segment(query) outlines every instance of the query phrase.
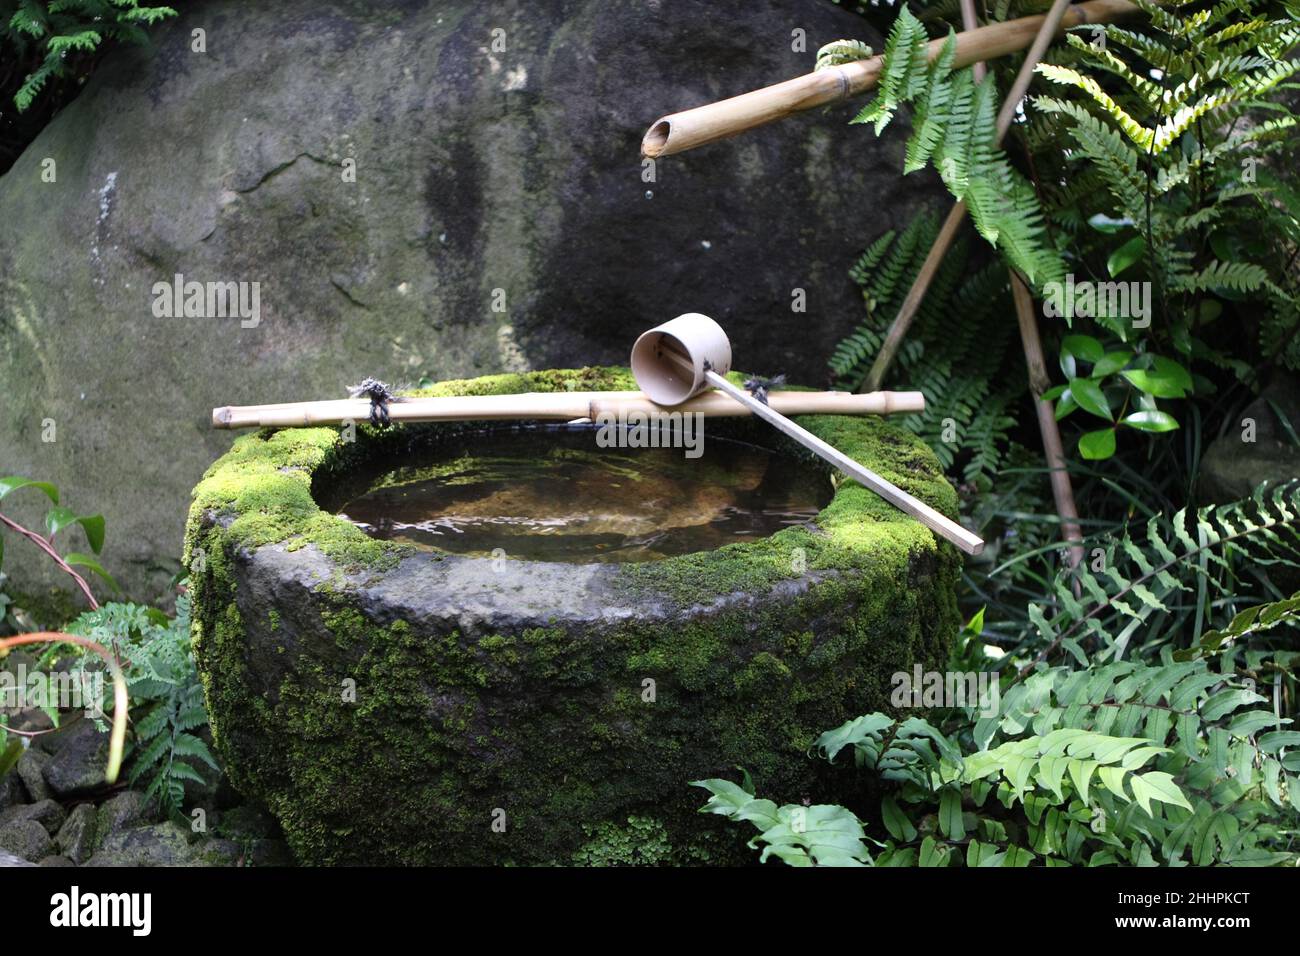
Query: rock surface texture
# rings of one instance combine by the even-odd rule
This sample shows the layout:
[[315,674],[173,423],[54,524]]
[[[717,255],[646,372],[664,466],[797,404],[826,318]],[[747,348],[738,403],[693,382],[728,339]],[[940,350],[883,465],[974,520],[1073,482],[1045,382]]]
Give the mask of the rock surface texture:
[[[924,176],[901,177],[901,143],[846,127],[853,103],[818,112],[644,168],[638,155],[642,133],[659,116],[807,72],[818,44],[848,35],[881,45],[865,21],[827,2],[762,0],[723,6],[709,0],[530,0],[391,3],[210,0],[183,5],[180,17],[157,27],[153,48],[117,50],[0,181],[0,458],[5,472],[54,480],[74,507],[106,514],[110,533],[105,563],[137,600],[164,596],[179,551],[187,492],[231,438],[209,427],[212,406],[337,397],[367,374],[398,382],[624,360],[637,333],[686,310],[710,313],[728,329],[745,367],[818,382],[834,342],[857,324],[863,307],[846,271],[856,253],[881,231],[908,222],[936,190]],[[203,316],[159,316],[176,277],[244,292],[248,315],[217,315],[216,286],[205,286]],[[61,581],[39,562],[13,562],[17,588],[33,598]],[[194,52],[194,30],[202,30],[205,52]]]
[[1209,445],[1203,460],[1199,480],[1199,490],[1206,501],[1227,502],[1249,497],[1258,485],[1265,481],[1280,483],[1300,478],[1300,444],[1295,436],[1300,430],[1300,377],[1279,372],[1257,399],[1244,409],[1237,423]]

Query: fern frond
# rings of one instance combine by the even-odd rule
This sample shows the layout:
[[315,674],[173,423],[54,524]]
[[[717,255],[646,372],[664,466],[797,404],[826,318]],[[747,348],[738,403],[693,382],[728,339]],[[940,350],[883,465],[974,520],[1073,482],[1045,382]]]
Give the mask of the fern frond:
[[1087,94],[1116,124],[1131,141],[1144,151],[1150,149],[1154,133],[1145,127],[1126,111],[1091,77],[1072,69],[1045,62],[1038,65],[1035,71],[1055,83],[1071,86]]

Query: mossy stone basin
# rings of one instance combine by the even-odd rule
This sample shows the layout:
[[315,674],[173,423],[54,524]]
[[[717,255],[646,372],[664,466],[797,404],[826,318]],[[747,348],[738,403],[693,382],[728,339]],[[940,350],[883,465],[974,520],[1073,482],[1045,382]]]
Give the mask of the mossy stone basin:
[[[423,453],[475,426],[431,423],[378,430],[362,425],[350,443],[334,428],[285,429],[242,436],[196,486],[185,541],[194,599],[194,640],[216,743],[235,785],[275,813],[300,861],[319,864],[723,863],[747,857],[741,832],[697,811],[704,797],[686,781],[748,770],[763,793],[779,800],[832,799],[846,775],[832,775],[807,750],[820,733],[864,712],[888,709],[892,673],[941,666],[956,628],[957,553],[920,525],[852,481],[841,482],[813,523],[713,550],[636,563],[561,563],[468,557],[373,538],[320,504],[367,464]],[[910,492],[952,515],[957,501],[931,452],[912,436],[876,417],[803,416],[800,423]],[[440,384],[420,394],[440,395],[635,387],[625,368],[593,368],[503,375]],[[709,419],[707,435],[750,441],[791,456],[805,453],[753,419]]]

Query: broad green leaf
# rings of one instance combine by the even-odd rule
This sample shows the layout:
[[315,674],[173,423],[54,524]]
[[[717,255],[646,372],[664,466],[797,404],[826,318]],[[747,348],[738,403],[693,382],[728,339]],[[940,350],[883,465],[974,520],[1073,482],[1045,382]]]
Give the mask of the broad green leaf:
[[1107,269],[1110,276],[1115,277],[1119,275],[1141,259],[1145,251],[1146,245],[1143,236],[1135,236],[1113,251],[1107,259]]
[[1088,800],[1089,786],[1090,779],[1099,766],[1096,760],[1083,760],[1071,758],[1068,763],[1069,774],[1077,792],[1086,805]]
[[1069,382],[1071,395],[1076,403],[1087,412],[1110,421],[1114,419],[1105,392],[1095,380],[1083,378],[1074,378]]
[[769,800],[756,800],[739,785],[721,778],[692,781],[688,785],[707,789],[713,795],[699,812],[719,814],[735,820],[749,820],[761,829],[765,829],[777,823],[777,807]]
[[948,864],[948,847],[939,843],[933,836],[927,836],[922,843],[918,864],[922,867],[940,867]]
[[1075,401],[1068,386],[1061,394],[1059,399],[1056,404],[1054,415],[1057,421],[1061,421],[1079,407]]
[[1089,743],[1070,747],[1071,754],[1078,756],[1088,753],[1099,762],[1105,764],[1113,763],[1122,759],[1124,755],[1136,747],[1149,742],[1140,738],[1112,737],[1099,734],[1092,734],[1093,740]]
[[1062,341],[1062,348],[1078,358],[1091,363],[1095,363],[1101,360],[1105,354],[1104,347],[1096,338],[1086,335],[1068,335]]
[[1163,753],[1168,752],[1168,748],[1156,746],[1137,747],[1125,755],[1121,762],[1121,766],[1126,770],[1135,770],[1140,767],[1153,757]]
[[105,522],[102,515],[86,516],[78,516],[72,510],[62,506],[54,506],[45,515],[45,525],[51,538],[64,529],[74,524],[78,524],[82,526],[92,551],[98,553],[102,548],[105,530]]
[[1045,756],[1040,759],[1039,768],[1039,784],[1052,791],[1059,802],[1064,802],[1064,796],[1061,787],[1062,781],[1068,766],[1069,760],[1063,756]]
[[53,506],[45,516],[45,526],[51,538],[64,528],[76,522],[77,515],[71,509],[61,506]]
[[105,519],[101,514],[91,516],[79,516],[76,520],[82,527],[92,551],[97,554],[101,552],[103,545],[105,533]]
[[887,795],[882,798],[881,804],[883,821],[890,835],[900,842],[907,843],[916,839],[917,831],[910,821],[900,808],[892,795]]
[[88,555],[74,552],[63,556],[64,561],[71,566],[78,567],[84,567],[100,577],[116,591],[122,590],[111,574],[105,570],[97,559]]
[[1002,863],[1002,867],[1013,868],[1026,868],[1033,862],[1035,858],[1034,854],[1024,847],[1012,845],[1008,848]]
[[1151,813],[1150,801],[1154,800],[1181,807],[1189,811],[1193,808],[1174,781],[1170,774],[1158,771],[1152,771],[1144,773],[1131,775],[1129,781],[1135,799],[1147,814]]
[[1164,376],[1157,373],[1138,369],[1128,369],[1119,373],[1136,388],[1158,398],[1181,398],[1186,396],[1186,388],[1174,377]]
[[760,858],[764,863],[770,854],[777,855],[787,862],[798,861],[805,856],[808,862],[795,862],[795,865],[861,866],[871,861],[864,842],[865,834],[859,820],[843,807],[831,805],[784,806],[779,809],[779,822],[762,832],[754,841],[767,844]]
[[1265,760],[1263,768],[1264,787],[1271,801],[1279,807],[1283,806],[1283,801],[1279,785],[1281,765],[1275,760]]
[[843,748],[850,745],[857,745],[869,740],[877,740],[881,732],[893,726],[894,720],[880,713],[873,713],[850,720],[840,727],[822,734],[816,742],[815,747],[820,750],[827,760],[832,762]]
[[1165,432],[1177,429],[1179,427],[1178,423],[1172,416],[1165,412],[1157,410],[1144,410],[1129,414],[1121,420],[1122,424],[1145,431],[1154,432]]
[[1266,699],[1251,691],[1241,688],[1228,688],[1214,694],[1201,705],[1200,710],[1202,718],[1208,721],[1216,721],[1241,706],[1257,702],[1266,702]]
[[965,832],[962,815],[962,800],[961,791],[952,787],[948,787],[943,790],[940,796],[940,824],[945,835],[954,842],[959,842],[965,838]]
[[24,487],[33,487],[43,492],[52,503],[57,505],[59,501],[58,489],[53,484],[15,476],[0,478],[0,500],[12,492]]
[[1159,378],[1170,382],[1186,391],[1191,391],[1193,387],[1193,378],[1190,372],[1178,361],[1160,356],[1151,356],[1153,372]]
[[1272,754],[1277,752],[1284,747],[1300,747],[1300,731],[1275,731],[1261,735],[1258,740],[1259,749],[1265,753]]
[[1068,747],[1078,742],[1090,740],[1093,736],[1089,731],[1076,728],[1062,728],[1049,733],[1040,740],[1038,746],[1039,753],[1045,757],[1058,756],[1063,755]]
[[1079,439],[1079,450],[1083,458],[1087,460],[1102,460],[1107,459],[1114,455],[1116,448],[1115,430],[1110,428],[1084,433]]
[[1130,776],[1130,772],[1121,767],[1113,766],[1100,766],[1097,771],[1098,776],[1102,784],[1115,795],[1126,801],[1131,800],[1124,786],[1125,779]]
[[966,864],[967,868],[986,867],[995,867],[1000,866],[1003,856],[996,846],[988,844],[972,839],[967,846]]
[[1123,369],[1133,357],[1133,352],[1124,350],[1106,353],[1093,367],[1092,374],[1093,379],[1102,379]]
[[1246,737],[1253,734],[1266,727],[1274,726],[1278,720],[1276,716],[1267,710],[1255,710],[1245,712],[1235,715],[1228,725],[1226,730],[1231,734],[1238,737]]

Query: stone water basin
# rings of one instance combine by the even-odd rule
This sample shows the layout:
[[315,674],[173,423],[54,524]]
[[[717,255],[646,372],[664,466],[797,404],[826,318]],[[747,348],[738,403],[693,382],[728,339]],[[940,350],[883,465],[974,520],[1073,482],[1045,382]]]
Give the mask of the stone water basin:
[[[410,425],[378,431],[363,425],[350,443],[334,428],[288,429],[242,436],[196,487],[185,543],[194,599],[194,640],[218,748],[236,786],[276,814],[298,859],[311,863],[507,864],[728,862],[748,858],[741,832],[695,811],[704,799],[686,781],[748,770],[762,791],[777,800],[832,800],[845,779],[806,755],[819,733],[871,710],[887,710],[892,673],[942,665],[958,623],[954,595],[960,561],[952,548],[854,482],[833,483],[826,467],[761,423],[748,419],[708,419],[703,456],[688,465],[667,450],[657,464],[645,449],[597,449],[588,435],[485,428],[485,423]],[[800,423],[922,499],[953,514],[956,498],[929,449],[881,418],[805,415]],[[428,395],[635,387],[624,368],[535,372],[440,383]]]

